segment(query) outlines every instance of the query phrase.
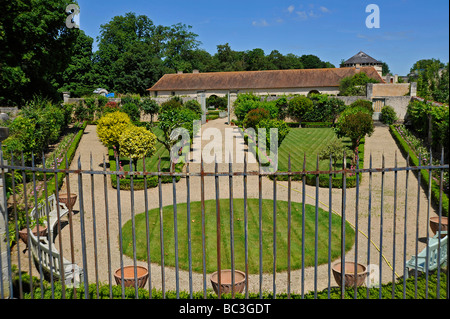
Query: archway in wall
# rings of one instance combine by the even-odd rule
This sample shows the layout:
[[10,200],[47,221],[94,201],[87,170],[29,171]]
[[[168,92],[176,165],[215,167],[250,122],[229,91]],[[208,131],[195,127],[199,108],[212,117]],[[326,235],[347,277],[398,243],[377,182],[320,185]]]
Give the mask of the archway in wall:
[[309,96],[312,94],[319,94],[321,93],[317,90],[313,90],[309,91],[310,92],[306,95]]

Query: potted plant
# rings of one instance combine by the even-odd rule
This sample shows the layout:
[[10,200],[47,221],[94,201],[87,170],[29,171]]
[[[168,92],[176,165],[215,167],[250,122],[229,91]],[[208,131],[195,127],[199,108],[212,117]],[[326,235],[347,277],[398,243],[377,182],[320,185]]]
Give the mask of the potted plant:
[[[432,216],[429,221],[431,230],[432,230],[435,235],[438,232],[439,228],[439,216]],[[448,217],[441,216],[440,218],[441,220],[441,231],[448,231]]]
[[70,211],[72,211],[74,205],[77,199],[77,194],[73,193],[70,193],[70,197],[68,193],[62,193],[64,194],[59,194],[59,202],[64,203],[69,210]]
[[[232,290],[237,293],[242,293],[245,287],[246,281],[246,277],[245,273],[239,270],[234,270],[234,287],[232,284],[232,272],[230,269],[220,270],[220,292],[222,294],[230,293]],[[216,271],[211,275],[210,280],[214,290],[218,295],[218,290],[219,284],[218,275],[219,273]]]
[[[123,266],[123,273],[124,287],[135,287],[135,275],[134,277],[135,267],[133,266]],[[137,275],[136,279],[139,288],[144,288],[148,278],[149,273],[146,267],[140,266],[136,266],[136,271]],[[122,281],[122,268],[118,268],[114,273],[114,277],[117,285],[121,285]]]
[[[29,228],[32,233],[36,236],[38,235],[38,223],[39,225],[39,237],[43,237],[47,235],[47,226],[45,222],[45,217],[43,216],[37,220],[33,219],[30,218],[29,223]],[[22,216],[18,221],[18,229],[22,229],[19,232],[19,236],[26,245],[28,245],[28,231],[26,225],[26,217]],[[25,215],[25,213],[22,214]]]
[[[356,274],[355,271],[355,262],[345,262],[344,268],[345,276],[345,287],[355,287],[355,282],[358,287],[362,285],[366,280],[368,274],[367,267],[361,264],[357,263],[356,266]],[[340,287],[342,283],[342,263],[338,261],[332,268],[334,279]]]

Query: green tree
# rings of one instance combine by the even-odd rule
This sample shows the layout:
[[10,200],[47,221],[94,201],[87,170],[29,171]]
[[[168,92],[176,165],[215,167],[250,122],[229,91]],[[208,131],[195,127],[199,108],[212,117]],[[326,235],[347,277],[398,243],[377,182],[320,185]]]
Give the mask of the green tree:
[[[196,112],[184,107],[174,109],[170,108],[160,113],[159,116],[158,126],[161,130],[163,134],[160,136],[157,135],[157,139],[167,150],[171,155],[172,147],[179,141],[172,138],[172,133],[175,129],[180,128],[186,129],[189,133],[191,141],[195,132],[194,121],[200,119],[200,116]],[[170,160],[172,161],[172,156]]]
[[347,137],[351,140],[352,145],[352,149],[354,153],[354,160],[355,162],[358,154],[358,148],[362,139],[367,135],[371,136],[374,130],[374,126],[371,114],[367,109],[360,107],[351,107],[343,111],[339,117],[336,123],[335,132],[338,138]]
[[312,101],[308,98],[304,96],[296,96],[289,101],[288,108],[288,112],[289,116],[295,119],[299,122],[299,127],[301,127],[302,118],[309,112],[313,109],[314,105]]
[[[446,67],[439,59],[423,59],[415,62],[410,71],[414,76],[410,77],[410,82],[417,81],[417,95],[428,100],[434,100],[440,102],[448,101],[448,84],[444,84],[448,81],[448,72],[444,72]],[[447,65],[447,71],[448,69],[448,63]]]
[[56,101],[61,99],[58,89],[63,82],[62,75],[73,54],[74,45],[79,34],[79,30],[67,28],[65,22],[67,17],[66,8],[68,4],[77,2],[70,0],[22,0],[18,1],[1,1],[0,31],[0,105],[19,105],[30,99],[35,95],[46,96]]
[[85,34],[84,31],[79,30],[77,31],[73,31],[79,33],[74,46],[73,54],[69,63],[62,76],[62,88],[58,91],[62,92],[66,91],[70,92],[72,97],[82,97],[80,96],[91,94],[95,88],[95,80],[92,78],[93,54],[92,50],[93,46],[93,39]]
[[141,110],[146,114],[151,116],[151,123],[153,123],[153,119],[154,115],[158,114],[159,108],[159,106],[156,101],[150,98],[144,98],[141,103],[140,106]]
[[307,69],[327,68],[333,68],[335,67],[331,63],[322,61],[319,57],[318,57],[314,55],[311,54],[307,55],[303,55],[299,58],[302,63],[304,68]]
[[197,49],[201,42],[196,39],[198,35],[190,31],[192,27],[181,23],[177,23],[169,28],[167,32],[167,40],[164,51],[164,62],[165,66],[175,71],[181,70],[182,71],[189,69],[192,69],[192,66],[188,60],[189,52],[193,50]]
[[[332,141],[327,145],[327,146],[320,151],[319,155],[319,159],[322,160],[330,160],[330,157],[333,163],[333,169],[336,170],[338,161],[343,157],[344,152],[347,148],[343,144],[341,139],[336,139]],[[336,176],[336,174],[333,175]]]
[[146,94],[148,89],[162,77],[164,73],[170,71],[164,65],[163,61],[157,57],[150,44],[138,42],[132,48],[120,55],[120,56],[111,66],[110,74],[112,82],[111,81],[113,89],[120,92],[135,93],[142,95]]
[[244,60],[246,64],[246,70],[251,71],[267,70],[268,65],[267,60],[267,59],[263,50],[259,48],[257,48],[252,50],[246,51],[245,55]]
[[346,77],[341,80],[339,89],[340,91],[339,95],[344,96],[366,96],[366,89],[367,83],[378,83],[379,81],[371,78],[362,72],[349,77]]

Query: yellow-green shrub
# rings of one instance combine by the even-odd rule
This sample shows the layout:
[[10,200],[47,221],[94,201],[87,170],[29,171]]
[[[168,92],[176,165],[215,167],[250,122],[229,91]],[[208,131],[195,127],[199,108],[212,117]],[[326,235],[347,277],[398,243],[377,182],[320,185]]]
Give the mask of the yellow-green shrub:
[[143,158],[147,156],[151,156],[156,150],[155,146],[156,142],[156,135],[149,131],[143,127],[139,127],[131,125],[124,130],[119,139],[119,143],[121,155],[128,157],[132,159],[136,171],[137,169],[137,160]]
[[119,139],[121,135],[128,126],[132,125],[129,116],[123,112],[118,111],[106,114],[98,120],[97,127],[97,133],[100,139],[105,146],[113,146],[117,148],[119,147]]

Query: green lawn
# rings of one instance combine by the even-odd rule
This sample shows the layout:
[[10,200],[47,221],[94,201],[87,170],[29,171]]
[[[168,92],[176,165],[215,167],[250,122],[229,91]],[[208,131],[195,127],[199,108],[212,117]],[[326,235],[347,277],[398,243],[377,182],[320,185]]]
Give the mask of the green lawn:
[[[306,154],[306,171],[315,171],[317,168],[317,155],[332,141],[338,139],[332,128],[291,128],[290,132],[283,141],[278,152],[278,167],[279,171],[288,171],[288,158],[290,153],[291,159],[291,167],[292,171],[302,171],[303,169],[304,154]],[[319,163],[319,170],[329,170],[329,160],[321,160]],[[351,146],[351,143],[349,139],[343,138],[343,144],[350,147]],[[337,169],[342,169],[342,159],[337,164],[341,166]],[[349,153],[351,151],[349,147]]]
[[[248,199],[248,247],[249,273],[259,273],[259,199]],[[215,200],[205,201],[206,269],[209,274],[217,269],[217,258],[216,205]],[[273,200],[263,200],[262,204],[263,254],[263,272],[273,272]],[[202,227],[201,202],[193,202],[190,206],[191,210],[190,224],[191,224],[192,264],[194,272],[202,272]],[[233,203],[234,211],[234,244],[235,268],[245,271],[244,212],[244,204],[243,199],[235,199]],[[277,215],[276,223],[277,227],[277,271],[287,270],[287,219],[288,203],[284,201],[277,201],[276,207]],[[302,244],[302,203],[292,203],[291,214],[292,227],[291,236],[291,269],[301,269]],[[231,267],[229,199],[221,199],[220,203],[221,225],[221,264],[223,269]],[[188,270],[187,210],[186,203],[177,205],[178,244],[179,264],[180,269]],[[175,262],[173,206],[163,207],[164,250],[165,266],[175,266]],[[305,266],[314,266],[315,238],[315,207],[306,204],[305,227]],[[159,209],[149,210],[149,223],[151,262],[161,263]],[[328,263],[328,212],[318,209],[318,264]],[[135,216],[136,230],[136,255],[139,260],[147,260],[147,237],[145,212]],[[340,256],[340,227],[341,220],[339,216],[332,215],[332,237],[331,251],[332,261]],[[133,253],[131,219],[123,226],[123,245],[125,254],[132,257]],[[347,223],[346,230],[346,250],[351,249],[354,239],[354,231]]]

